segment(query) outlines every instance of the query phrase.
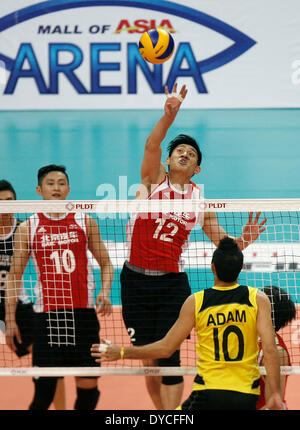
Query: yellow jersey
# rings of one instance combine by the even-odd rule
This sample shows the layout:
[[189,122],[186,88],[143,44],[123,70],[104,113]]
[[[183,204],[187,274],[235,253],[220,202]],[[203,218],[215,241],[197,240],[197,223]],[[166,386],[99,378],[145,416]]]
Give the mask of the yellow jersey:
[[257,311],[256,295],[258,290],[252,287],[236,284],[230,287],[214,287],[195,293],[195,328],[197,336],[197,342],[196,347],[198,358],[197,364],[198,372],[193,385],[193,391],[208,389],[230,390],[252,394],[259,394],[259,383],[260,375],[258,363],[258,356],[259,350],[258,337],[256,329]]

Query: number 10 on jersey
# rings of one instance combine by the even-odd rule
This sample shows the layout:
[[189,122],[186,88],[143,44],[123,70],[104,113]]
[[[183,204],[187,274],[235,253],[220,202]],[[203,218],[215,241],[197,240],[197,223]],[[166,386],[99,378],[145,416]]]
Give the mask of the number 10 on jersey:
[[53,251],[50,256],[50,259],[53,260],[55,268],[57,274],[70,273],[71,273],[75,270],[76,266],[76,262],[75,257],[73,251],[69,249],[64,249],[61,253],[57,250],[58,251]]

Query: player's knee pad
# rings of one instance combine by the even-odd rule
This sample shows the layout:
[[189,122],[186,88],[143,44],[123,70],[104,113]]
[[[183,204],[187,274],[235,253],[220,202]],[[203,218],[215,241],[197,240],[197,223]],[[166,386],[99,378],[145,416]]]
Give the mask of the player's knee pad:
[[42,377],[40,378],[34,379],[35,389],[34,397],[32,402],[30,406],[29,405],[29,410],[47,410],[51,404],[54,398],[56,389],[57,382],[57,378],[49,377]]
[[97,387],[90,389],[81,388],[77,387],[77,398],[75,404],[75,410],[94,410],[96,407],[100,394],[100,392]]
[[[180,351],[178,350],[173,353],[169,358],[163,358],[158,360],[158,365],[162,367],[180,367]],[[167,385],[175,385],[183,382],[183,377],[180,375],[175,375],[173,376],[163,376],[162,379],[162,384]]]
[[181,375],[176,375],[172,376],[163,376],[162,379],[162,384],[167,385],[175,385],[179,384],[183,382],[183,376]]

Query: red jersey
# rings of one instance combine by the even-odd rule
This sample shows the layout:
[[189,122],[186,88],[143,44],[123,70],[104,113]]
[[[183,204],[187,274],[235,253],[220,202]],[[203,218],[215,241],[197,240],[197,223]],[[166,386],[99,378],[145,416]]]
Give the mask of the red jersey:
[[[183,271],[183,261],[181,258],[182,253],[187,246],[191,231],[197,222],[203,223],[203,217],[198,220],[195,213],[181,212],[179,213],[141,214],[133,216],[127,225],[127,242],[129,249],[129,254],[128,259],[130,264],[144,269],[156,271],[173,272],[177,273]],[[200,199],[200,188],[190,181],[186,191],[180,192],[173,187],[169,179],[168,174],[166,177],[156,188],[147,199]]]
[[[260,379],[260,396],[257,405],[257,409],[261,409],[265,404],[266,403],[265,398],[265,376],[262,375]],[[281,336],[276,333],[275,339],[276,343],[276,345],[282,347],[287,353],[288,354],[288,358],[289,366],[291,365],[290,356],[286,345]],[[263,360],[263,353],[261,344],[259,341],[259,346],[260,350],[258,359],[259,365],[260,366],[262,366]],[[283,398],[283,404],[287,410],[285,398]]]
[[95,286],[92,267],[87,256],[88,244],[86,224],[86,215],[70,213],[59,218],[52,218],[45,214],[34,214],[29,218],[30,240],[31,257],[34,263],[37,275],[37,282],[35,287],[36,301],[35,311],[40,312],[45,312],[58,309],[93,308],[93,293]]

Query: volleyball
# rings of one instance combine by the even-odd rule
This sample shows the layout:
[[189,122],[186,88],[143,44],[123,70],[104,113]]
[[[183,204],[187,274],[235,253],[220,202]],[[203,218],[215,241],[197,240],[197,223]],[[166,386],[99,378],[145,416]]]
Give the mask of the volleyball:
[[165,62],[171,57],[174,50],[174,40],[170,33],[167,30],[159,28],[153,28],[145,32],[144,32],[140,39],[139,44],[139,50],[142,57],[147,61],[156,64],[160,64]]

